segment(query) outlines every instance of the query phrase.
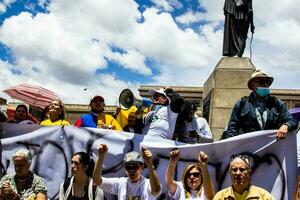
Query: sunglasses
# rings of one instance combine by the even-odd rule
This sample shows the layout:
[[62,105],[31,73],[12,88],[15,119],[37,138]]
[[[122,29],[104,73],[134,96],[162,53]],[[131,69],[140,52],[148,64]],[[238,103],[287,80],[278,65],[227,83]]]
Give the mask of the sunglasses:
[[196,178],[199,178],[201,174],[199,173],[201,172],[195,172],[191,173],[188,173],[188,177],[190,178],[192,176]]
[[271,81],[268,79],[259,79],[256,81],[259,85],[263,85],[268,84],[266,85],[271,85]]
[[141,165],[135,164],[131,165],[125,165],[125,169],[128,171],[131,170],[138,170],[140,166]]

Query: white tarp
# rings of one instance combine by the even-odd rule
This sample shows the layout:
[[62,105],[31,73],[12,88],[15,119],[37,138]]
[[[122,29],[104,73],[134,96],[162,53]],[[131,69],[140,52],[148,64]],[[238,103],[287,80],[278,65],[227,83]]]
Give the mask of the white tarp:
[[[177,166],[176,180],[180,180],[181,174],[184,168],[188,163],[197,161],[197,155],[200,150],[208,154],[209,158],[209,170],[216,192],[230,185],[230,177],[228,171],[230,154],[244,153],[252,157],[253,165],[253,173],[251,179],[253,184],[264,188],[272,193],[276,199],[292,199],[293,192],[298,174],[297,167],[296,133],[289,133],[285,140],[275,141],[275,131],[263,131],[246,134],[210,144],[205,144],[189,145],[176,143],[170,140],[148,138],[141,135],[101,129],[68,127],[41,127],[34,125],[2,124],[1,128],[3,137],[1,155],[2,155],[1,176],[6,173],[10,174],[14,171],[11,159],[13,153],[20,148],[28,148],[32,152],[34,156],[31,169],[45,179],[48,189],[48,195],[50,199],[56,199],[60,183],[67,177],[70,176],[70,165],[71,155],[76,152],[81,151],[91,152],[95,160],[96,157],[96,149],[99,144],[104,143],[108,145],[109,150],[104,162],[104,176],[124,176],[125,172],[122,166],[123,155],[127,152],[134,150],[139,151],[140,145],[150,148],[154,156],[154,162],[165,192],[159,199],[167,199],[165,190],[164,177],[170,150],[176,148],[181,149],[181,158]],[[147,176],[147,170],[144,170],[144,176]]]

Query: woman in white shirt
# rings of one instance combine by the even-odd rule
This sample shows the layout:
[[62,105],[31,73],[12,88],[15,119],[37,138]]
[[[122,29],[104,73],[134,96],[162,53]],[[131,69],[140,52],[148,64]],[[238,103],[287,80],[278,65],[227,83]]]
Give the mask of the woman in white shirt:
[[180,182],[174,181],[174,174],[177,163],[179,159],[180,151],[178,150],[174,150],[170,152],[170,158],[168,167],[165,176],[165,180],[168,190],[169,195],[172,199],[179,200],[194,199],[200,200],[213,199],[214,191],[213,186],[209,174],[207,165],[208,161],[208,156],[204,152],[200,151],[198,157],[199,163],[191,164],[186,167],[184,171]]

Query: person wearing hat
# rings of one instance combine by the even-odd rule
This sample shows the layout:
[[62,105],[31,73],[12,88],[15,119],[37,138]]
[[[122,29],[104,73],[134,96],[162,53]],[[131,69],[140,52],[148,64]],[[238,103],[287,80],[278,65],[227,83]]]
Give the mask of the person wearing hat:
[[153,102],[149,112],[147,114],[144,119],[144,126],[142,130],[142,134],[157,137],[168,139],[172,139],[178,114],[181,110],[181,108],[184,102],[183,98],[176,92],[171,88],[162,88],[158,90],[154,89],[149,90],[149,94]]
[[275,198],[266,190],[260,187],[251,184],[251,164],[250,159],[247,155],[239,154],[237,155],[233,154],[230,159],[229,171],[231,178],[231,186],[224,189],[220,191],[214,196],[213,200],[229,200],[227,199],[236,200],[248,200],[252,199],[261,200],[275,200]]
[[[142,155],[136,151],[132,151],[125,154],[123,163],[127,177],[113,178],[108,178],[102,177],[102,166],[104,158],[109,148],[104,144],[100,144],[98,148],[98,158],[94,169],[93,178],[95,184],[99,187],[105,192],[109,194],[117,195],[118,200],[150,200],[155,199],[161,194],[162,188],[157,174],[154,168],[152,160],[152,155],[151,151],[147,149],[142,147]],[[149,174],[149,179],[142,176],[143,171],[144,167],[144,162],[148,168]]]
[[266,73],[260,70],[256,70],[252,75],[248,82],[248,88],[252,91],[250,95],[246,97],[241,98],[235,105],[232,112],[227,128],[224,132],[222,137],[223,139],[246,133],[251,132],[263,130],[268,130],[277,129],[277,139],[284,139],[289,131],[296,128],[297,124],[289,112],[283,101],[277,98],[270,95],[271,91],[269,88],[273,81],[273,77],[270,76]]
[[79,127],[90,127],[97,128],[110,129],[114,130],[123,131],[123,130],[117,121],[111,116],[111,115],[103,113],[105,104],[104,99],[102,96],[96,95],[98,96],[93,97],[90,102],[91,112],[87,114],[83,115],[75,122],[74,126]]

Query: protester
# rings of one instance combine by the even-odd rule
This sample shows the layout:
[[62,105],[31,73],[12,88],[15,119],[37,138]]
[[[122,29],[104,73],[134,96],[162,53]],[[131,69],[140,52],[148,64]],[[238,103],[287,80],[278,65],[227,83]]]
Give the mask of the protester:
[[196,115],[197,107],[196,105],[188,101],[186,101],[184,105],[184,109],[179,114],[176,123],[176,127],[174,133],[173,139],[185,143],[195,144],[196,143],[202,143],[213,142],[213,135],[206,120],[203,118]]
[[121,131],[123,130],[117,121],[111,116],[111,115],[103,113],[105,104],[104,99],[103,97],[98,95],[98,96],[93,97],[90,102],[91,112],[87,114],[83,115],[75,122],[74,126],[81,127],[92,127],[96,128],[109,129]]
[[49,107],[48,116],[49,114],[49,119],[46,119],[41,122],[40,125],[47,126],[55,126],[70,125],[70,123],[66,120],[65,119],[65,111],[64,106],[61,100],[52,100]]
[[142,131],[143,135],[148,135],[158,137],[169,139],[172,139],[178,114],[179,113],[184,102],[183,98],[176,92],[171,88],[162,88],[158,90],[152,89],[149,91],[153,104],[150,110],[147,114],[144,119],[144,127]]
[[[101,144],[98,148],[98,152],[99,156],[96,162],[93,177],[95,183],[102,188],[104,192],[111,194],[117,195],[118,200],[133,200],[138,199],[149,200],[156,199],[160,194],[162,190],[159,179],[154,168],[152,161],[152,154],[149,149],[142,148],[142,152],[143,158],[138,152],[132,151],[124,155],[124,165],[127,177],[115,178],[108,178],[102,177],[102,164],[106,153],[108,149],[105,144]],[[149,179],[143,177],[142,174],[144,167],[144,160],[149,172]]]
[[7,175],[3,176],[0,182],[0,199],[3,200],[9,199],[14,200],[21,200],[26,199],[30,200],[34,199],[39,200],[47,200],[47,190],[43,179],[37,175],[30,171],[30,166],[32,159],[31,153],[27,150],[18,150],[13,156],[12,158],[15,170],[15,173],[11,175]]
[[87,153],[83,152],[78,152],[72,155],[71,168],[72,177],[68,178],[60,185],[59,196],[59,200],[65,200],[69,199],[78,200],[103,200],[104,198],[103,191],[99,188],[93,183],[92,175],[94,167],[94,162]]
[[130,112],[128,115],[128,120],[127,118],[128,123],[127,124],[123,129],[124,131],[133,133],[140,134],[142,133],[143,124],[143,120],[141,115],[142,115],[143,110],[137,110],[134,112]]
[[30,120],[29,121],[28,113],[28,109],[26,105],[22,104],[21,104],[17,106],[15,111],[14,120],[10,120],[6,122],[10,123],[27,124],[34,124],[34,122]]
[[200,151],[198,157],[198,163],[187,165],[182,175],[181,182],[174,181],[174,175],[176,166],[179,159],[180,151],[178,150],[174,150],[170,152],[170,158],[168,166],[166,172],[165,176],[165,180],[168,190],[169,195],[172,199],[176,200],[195,199],[202,199],[200,200],[212,199],[214,195],[214,191],[213,187],[208,170],[207,163],[208,165],[208,156],[204,152]]
[[248,82],[248,88],[253,91],[248,97],[244,97],[236,103],[233,109],[226,131],[224,131],[222,138],[227,138],[246,133],[255,131],[264,130],[277,129],[277,139],[284,139],[289,131],[296,128],[297,124],[289,112],[283,101],[277,98],[270,95],[271,91],[269,88],[273,81],[273,77],[272,77],[260,70],[256,70],[252,75]]
[[134,105],[133,105],[127,109],[122,109],[121,107],[117,106],[116,109],[115,114],[114,112],[113,116],[117,121],[124,131],[124,128],[127,124],[128,126],[128,118],[130,113],[134,113],[139,109]]
[[250,183],[251,167],[251,163],[249,157],[245,155],[232,155],[230,161],[230,174],[231,178],[232,186],[231,186],[220,191],[214,196],[213,200],[225,200],[229,199],[236,200],[247,200],[251,199],[264,200],[275,200],[275,198],[268,192],[264,189],[253,185]]

